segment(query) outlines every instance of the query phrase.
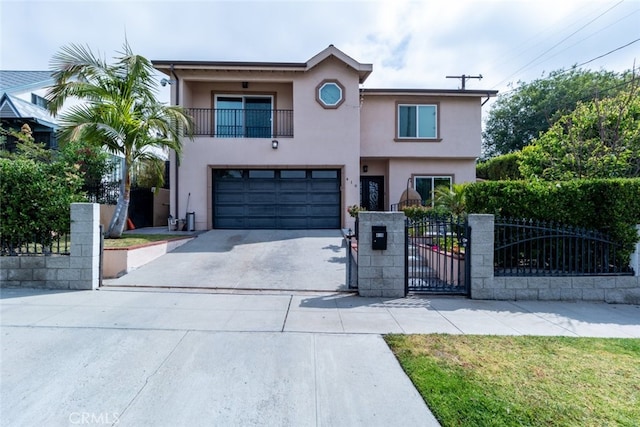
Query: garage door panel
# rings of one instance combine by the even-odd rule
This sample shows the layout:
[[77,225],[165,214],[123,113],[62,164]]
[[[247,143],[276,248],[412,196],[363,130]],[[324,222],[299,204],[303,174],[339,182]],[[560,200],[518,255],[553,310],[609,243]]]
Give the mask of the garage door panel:
[[340,199],[339,195],[324,193],[316,194],[318,193],[310,194],[309,203],[314,205],[317,204],[324,204],[339,205]]
[[308,195],[305,191],[305,193],[280,193],[278,199],[278,204],[306,204],[308,201]]
[[337,185],[336,181],[332,180],[331,181],[327,180],[311,180],[311,189],[315,191],[333,191],[336,189]]
[[218,170],[213,172],[213,224],[215,228],[257,228],[275,229],[340,228],[341,202],[339,170]]
[[277,187],[276,184],[278,183],[271,181],[273,182],[266,182],[257,180],[253,179],[255,180],[249,180],[248,183],[248,187],[249,191],[275,191]]
[[222,204],[243,203],[244,201],[244,194],[240,192],[241,193],[233,193],[223,192],[225,193],[218,192],[217,195],[218,201]]
[[273,192],[251,192],[246,194],[246,200],[248,204],[273,204],[276,200]]
[[239,204],[235,205],[223,205],[225,206],[218,205],[214,210],[216,215],[223,216],[242,216],[244,212],[244,204]]
[[262,205],[258,204],[253,205],[246,205],[244,210],[245,216],[253,217],[274,216],[276,213],[276,207],[272,204],[264,204]]
[[306,217],[309,213],[309,209],[305,206],[292,205],[290,206],[278,206],[278,215],[282,217]]
[[280,183],[281,184],[280,188],[286,188],[286,191],[293,192],[297,191],[306,193],[308,188],[308,181],[292,180],[281,180]]
[[318,205],[313,207],[313,212],[310,216],[320,217],[325,216],[329,217],[330,216],[334,216],[338,213],[335,208],[331,206],[326,206]]
[[226,192],[243,191],[244,189],[244,183],[240,180],[232,179],[234,180],[221,180],[216,182],[216,189],[219,190],[228,191]]

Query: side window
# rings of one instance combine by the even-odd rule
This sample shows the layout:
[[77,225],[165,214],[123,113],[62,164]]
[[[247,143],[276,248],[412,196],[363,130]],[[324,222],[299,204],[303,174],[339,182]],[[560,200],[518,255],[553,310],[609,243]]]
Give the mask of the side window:
[[31,103],[36,105],[42,108],[47,109],[49,104],[47,100],[45,98],[38,95],[32,92],[31,97]]
[[398,104],[398,111],[397,137],[400,139],[434,139],[438,137],[437,121],[437,105],[433,104],[418,104],[414,105],[406,104]]
[[441,186],[445,186],[451,188],[452,181],[451,177],[441,176],[416,176],[414,179],[414,187],[419,194],[420,194],[424,204],[430,204],[433,208],[434,204],[434,195],[435,189]]

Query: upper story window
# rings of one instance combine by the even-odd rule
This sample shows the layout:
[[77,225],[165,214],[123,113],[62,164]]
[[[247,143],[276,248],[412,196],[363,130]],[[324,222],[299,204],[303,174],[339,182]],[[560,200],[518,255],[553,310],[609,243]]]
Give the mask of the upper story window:
[[31,95],[31,103],[36,105],[45,109],[47,109],[49,103],[45,98],[40,96],[33,93]]
[[249,96],[217,95],[215,101],[216,135],[222,137],[270,138],[273,134],[272,129],[273,100],[271,96]]
[[344,92],[345,90],[341,83],[337,80],[325,80],[316,87],[316,101],[326,109],[334,109],[339,107],[344,101]]
[[438,139],[438,104],[398,104],[398,108],[397,115],[398,119],[397,128],[397,139]]

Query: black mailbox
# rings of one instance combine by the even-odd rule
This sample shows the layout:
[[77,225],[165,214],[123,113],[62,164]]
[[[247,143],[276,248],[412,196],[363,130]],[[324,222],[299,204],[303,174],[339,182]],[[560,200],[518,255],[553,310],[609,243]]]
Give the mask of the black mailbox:
[[386,226],[372,226],[372,250],[387,250],[387,233]]

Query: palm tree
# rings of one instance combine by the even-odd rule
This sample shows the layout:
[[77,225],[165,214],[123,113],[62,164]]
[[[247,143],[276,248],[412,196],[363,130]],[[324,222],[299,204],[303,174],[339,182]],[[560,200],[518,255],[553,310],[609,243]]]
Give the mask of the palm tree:
[[462,216],[466,211],[465,184],[453,184],[452,187],[444,186],[440,186],[435,189],[435,195],[434,199],[436,207],[441,207],[445,209],[450,213],[456,216]]
[[130,198],[131,178],[131,168],[134,162],[157,157],[153,148],[172,149],[178,156],[181,152],[180,136],[184,134],[192,138],[193,121],[181,107],[163,105],[156,100],[157,86],[150,61],[141,56],[133,54],[126,41],[122,52],[112,65],[95,55],[88,47],[72,44],[62,48],[50,61],[54,83],[47,93],[51,113],[58,114],[67,98],[76,98],[83,102],[61,112],[59,121],[61,126],[60,137],[61,142],[80,140],[103,147],[108,151],[122,157],[124,161],[122,184],[115,212],[106,234],[111,238],[118,238],[122,235],[127,217]]

